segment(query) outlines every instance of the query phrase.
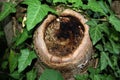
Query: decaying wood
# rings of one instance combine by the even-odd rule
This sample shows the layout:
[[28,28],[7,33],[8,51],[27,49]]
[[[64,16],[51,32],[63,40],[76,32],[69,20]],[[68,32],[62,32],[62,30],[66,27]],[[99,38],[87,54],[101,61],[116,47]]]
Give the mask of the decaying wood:
[[[68,10],[62,11],[65,9],[63,8],[60,10],[57,11],[60,12],[60,17],[58,17],[54,15],[49,15],[36,31],[34,35],[34,44],[36,52],[38,53],[39,59],[35,66],[38,70],[39,73],[43,72],[45,68],[44,68],[46,65],[52,68],[60,70],[60,71],[63,75],[65,78],[65,80],[74,80],[73,75],[81,73],[85,73],[88,67],[88,66],[92,66],[96,67],[99,59],[95,60],[91,58],[93,51],[92,44],[90,40],[88,30],[89,30],[89,26],[85,24],[86,20],[83,16],[78,13],[74,12],[76,11]],[[12,17],[7,17],[9,18],[5,19],[3,24],[2,25],[4,28],[5,33],[7,42],[9,47],[12,43],[13,38],[16,30],[21,31],[21,28],[22,28],[21,25],[18,25],[16,20],[15,17],[11,18]],[[83,30],[80,25],[79,27],[77,24],[76,31],[78,29],[82,30],[80,31],[77,32],[82,34],[79,34],[75,35],[79,37],[80,38],[73,37],[75,36],[73,31],[68,29],[68,31],[59,31],[60,29],[60,22],[66,22],[64,23],[70,22],[70,24],[73,23],[69,17],[65,17],[69,15],[69,16],[73,16],[78,19],[79,19],[80,23],[82,23],[82,27],[84,26]],[[112,2],[112,6],[111,6],[113,10],[118,15],[116,16],[120,17],[120,2],[119,0],[115,0]],[[68,34],[69,38],[65,38],[67,39],[61,37],[61,38],[56,37],[56,35],[61,33],[65,34],[70,33]],[[73,51],[68,51],[70,53],[67,53],[67,48],[68,49],[72,50],[70,49],[74,47]],[[21,15],[18,14],[19,12],[16,13],[16,18],[20,17]],[[0,6],[0,12],[2,9],[1,4]],[[73,41],[71,40],[76,40],[77,44]],[[53,49],[54,47],[55,45],[55,48],[58,47],[57,49]],[[15,28],[19,26],[20,28],[20,29],[17,28]],[[8,1],[6,0],[0,0],[3,1]],[[72,47],[70,46],[75,45]],[[17,10],[21,11],[18,9],[17,9]],[[74,19],[73,19],[73,20],[77,21]],[[23,13],[22,15],[24,15]],[[68,23],[67,25],[69,25]],[[64,50],[65,48],[65,52]],[[54,34],[51,34],[52,33]],[[85,45],[82,45],[83,44]],[[67,44],[67,47],[66,46]],[[48,49],[49,48],[51,49]]]
[[81,14],[69,9],[66,9],[61,13],[59,17],[49,14],[42,24],[41,24],[35,32],[33,40],[34,41],[34,45],[36,52],[37,52],[40,59],[43,62],[48,66],[52,68],[60,70],[63,74],[65,78],[65,79],[70,80],[72,79],[73,80],[73,75],[84,72],[90,61],[93,53],[93,49],[91,41],[89,35],[89,27],[86,23],[87,20]]

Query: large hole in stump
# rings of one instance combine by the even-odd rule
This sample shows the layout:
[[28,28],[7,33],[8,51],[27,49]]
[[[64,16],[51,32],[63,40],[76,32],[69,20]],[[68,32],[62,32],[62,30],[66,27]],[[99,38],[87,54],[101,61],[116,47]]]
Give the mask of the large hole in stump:
[[82,40],[82,39],[84,36],[84,28],[82,24],[80,23],[79,19],[75,18],[77,17],[67,16],[62,16],[60,17],[59,17],[50,22],[49,24],[46,28],[44,36],[45,42],[47,46],[47,48],[50,54],[52,54],[58,56],[67,56],[68,54],[72,54],[77,48],[80,44]]

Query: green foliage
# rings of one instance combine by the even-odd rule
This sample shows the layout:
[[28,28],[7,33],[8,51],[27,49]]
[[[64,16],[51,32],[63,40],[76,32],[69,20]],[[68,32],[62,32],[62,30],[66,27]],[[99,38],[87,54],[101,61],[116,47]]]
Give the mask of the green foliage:
[[15,79],[17,79],[21,80],[20,77],[21,79],[20,73],[17,71],[15,71],[13,72],[9,75]]
[[34,70],[30,70],[32,71],[27,72],[26,76],[27,74],[27,80],[35,80],[36,76],[36,71]]
[[25,28],[24,31],[17,36],[15,41],[15,45],[18,46],[24,42],[25,40],[29,38],[28,32]]
[[22,72],[29,64],[30,66],[32,61],[35,57],[36,58],[35,52],[33,51],[28,50],[30,49],[23,49],[19,52],[21,52],[21,55],[18,60],[19,64],[18,62],[18,72]]
[[1,13],[0,11],[0,21],[1,21],[11,13],[15,13],[16,11],[15,5],[16,7],[16,5],[10,2],[4,2],[3,5],[3,9]]
[[29,31],[34,28],[37,24],[43,20],[48,13],[49,12],[55,13],[56,12],[47,5],[40,4],[39,0],[33,0],[35,1],[31,0],[24,0],[26,1],[22,3],[29,5],[28,6],[27,11],[27,20],[26,23],[28,32]]
[[94,0],[88,0],[88,5],[86,5],[82,8],[87,9],[89,9],[95,12],[99,12],[103,14],[105,14],[105,13],[101,6],[100,6],[98,1]]
[[88,78],[88,74],[82,74],[80,75],[76,75],[74,76],[76,80],[87,80]]
[[119,54],[120,50],[120,48],[119,44],[117,44],[112,40],[110,40],[111,46],[113,48],[111,48],[113,52],[110,52],[114,54]]
[[110,58],[109,58],[107,53],[103,52],[101,52],[101,59],[100,57],[101,65],[101,70],[105,69],[107,66],[108,64],[113,70],[113,64],[111,62]]
[[35,6],[36,5],[37,6],[41,4],[42,3],[38,0],[33,0],[35,1],[31,0],[24,0],[23,4],[32,5],[30,6],[34,5]]
[[118,30],[120,33],[120,26],[119,28],[120,22],[120,20],[116,17],[114,16],[116,15],[112,15],[108,18],[109,20],[109,22],[113,25],[117,32]]
[[59,74],[61,73],[55,70],[50,69],[46,69],[40,77],[39,80],[64,80],[61,74]]
[[91,27],[90,30],[90,35],[92,39],[93,45],[95,45],[102,37],[101,30],[100,26],[101,27],[100,23],[99,25],[94,26],[96,27]]
[[68,0],[69,3],[72,3],[72,6],[77,8],[83,6],[82,0]]
[[54,5],[56,3],[67,3],[67,0],[53,0]]
[[103,32],[106,33],[108,36],[110,32],[109,33],[109,28],[107,26],[109,25],[105,22],[104,22],[101,24],[97,24],[97,22],[93,20],[89,21],[86,23],[91,26],[90,31],[90,35],[94,46],[99,40],[101,40],[103,36],[102,32],[103,34]]
[[9,68],[11,74],[15,69],[16,69],[18,61],[17,53],[15,53],[15,52],[11,50],[10,53],[8,61],[9,61]]
[[104,57],[104,52],[101,52],[100,61],[101,66],[100,69],[102,70],[106,68],[108,64],[108,62],[105,56]]
[[108,5],[106,5],[108,4],[103,1],[99,1],[98,4],[103,10],[103,12],[100,12],[106,15],[106,13],[111,13],[111,11]]
[[[18,3],[20,4],[15,4],[12,2],[5,2],[1,3],[3,4],[2,12],[0,12],[0,21],[1,21],[9,15],[16,12],[16,6],[23,5],[26,7],[27,11],[25,14],[27,19],[25,23],[26,26],[23,28],[23,32],[18,34],[17,35],[14,40],[14,45],[8,48],[3,52],[8,53],[7,57],[5,53],[3,60],[1,57],[0,62],[0,71],[3,71],[3,73],[7,73],[9,75],[2,74],[3,75],[8,77],[5,78],[2,77],[1,79],[5,79],[7,78],[11,80],[25,80],[23,79],[31,80],[35,80],[37,76],[37,72],[33,67],[31,64],[35,58],[37,58],[33,48],[32,40],[33,32],[34,31],[37,24],[41,24],[41,23],[46,17],[48,13],[52,13],[57,15],[56,11],[52,7],[56,6],[60,4],[65,4],[66,6],[79,12],[80,11],[88,18],[88,22],[87,23],[90,27],[89,31],[92,42],[95,49],[95,53],[98,55],[94,57],[99,59],[98,67],[94,69],[90,67],[87,74],[78,75],[74,75],[75,79],[78,80],[116,80],[120,79],[120,68],[119,64],[120,58],[119,59],[120,53],[120,26],[119,28],[120,23],[120,19],[115,16],[114,12],[110,9],[111,1],[113,0],[46,0],[46,3],[42,0],[23,0],[25,1]],[[45,69],[45,71],[40,75],[38,75],[39,79],[40,80],[63,80],[63,79],[62,75],[58,71],[50,69]],[[1,39],[4,35],[4,31],[0,31],[0,37]],[[21,20],[19,23],[23,22]],[[1,74],[0,73],[0,78],[1,76]]]
[[1,64],[1,68],[4,70],[7,68],[8,62],[9,61],[5,61]]

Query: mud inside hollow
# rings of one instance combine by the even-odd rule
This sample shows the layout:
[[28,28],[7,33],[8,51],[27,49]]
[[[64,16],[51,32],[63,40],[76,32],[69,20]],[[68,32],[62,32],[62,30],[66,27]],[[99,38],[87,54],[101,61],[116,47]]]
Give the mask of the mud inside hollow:
[[59,17],[50,22],[49,24],[46,28],[44,35],[44,39],[48,50],[50,54],[57,56],[66,56],[73,53],[77,48],[79,46],[84,35],[84,28],[82,24],[80,23],[79,19],[76,18],[71,16],[63,16]]

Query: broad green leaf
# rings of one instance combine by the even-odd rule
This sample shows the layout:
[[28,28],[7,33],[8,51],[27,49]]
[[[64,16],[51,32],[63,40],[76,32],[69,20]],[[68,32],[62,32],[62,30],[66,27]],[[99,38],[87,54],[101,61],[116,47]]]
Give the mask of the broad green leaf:
[[[100,69],[103,70],[107,67],[108,63],[108,62],[104,54],[103,55],[104,52],[101,52],[100,57]],[[107,53],[105,53],[105,54],[106,54]]]
[[101,80],[101,76],[97,74],[95,75],[94,76],[94,80]]
[[110,15],[109,19],[108,17],[110,23],[114,26],[115,30],[120,32],[120,19],[119,19],[114,15]]
[[13,77],[13,78],[18,80],[19,79],[20,80],[20,73],[17,72],[19,71],[16,71],[12,73],[11,72],[10,76]]
[[16,5],[10,2],[4,2],[3,5],[3,9],[1,13],[0,11],[0,21],[1,21],[11,13],[17,12],[16,11],[15,5],[16,7]]
[[98,26],[97,25],[97,21],[93,19],[92,19],[88,21],[87,20],[87,24],[91,26],[92,27]]
[[109,35],[109,31],[108,24],[107,22],[104,22],[100,24],[98,24],[98,21],[93,19],[90,20],[86,23],[92,27],[94,27],[98,26],[101,32],[104,32]]
[[39,0],[24,0],[23,3],[23,4],[27,4],[29,7],[29,5],[33,5],[36,6],[41,4]]
[[18,46],[23,43],[27,38],[28,40],[29,34],[28,36],[28,32],[25,28],[22,33],[18,36],[17,36],[15,45]]
[[90,9],[95,12],[99,12],[105,14],[105,12],[104,11],[98,3],[98,1],[94,0],[88,0],[88,5],[84,5],[83,8],[84,9]]
[[20,51],[21,53],[21,55],[18,60],[18,72],[22,72],[28,65],[31,65],[32,60],[37,57],[36,56],[36,55],[34,51],[30,51],[29,49],[24,49]]
[[113,42],[115,41],[110,40],[110,42],[106,42],[104,46],[105,51],[108,51],[113,54],[119,54],[120,52],[120,45],[119,47],[120,44],[118,43]]
[[104,79],[109,80],[115,80],[114,76],[112,75],[106,75],[108,76]]
[[118,42],[118,44],[111,40],[110,39],[111,46],[112,44],[112,49],[114,54],[119,54],[120,52],[120,44]]
[[73,4],[73,7],[81,7],[83,4],[81,0],[68,0],[68,2]]
[[[110,76],[107,74],[108,75],[104,74],[96,74],[95,73],[94,78],[93,80],[115,80],[111,77],[113,76]],[[109,79],[110,78],[112,79]]]
[[103,52],[102,53],[103,57],[107,60],[109,66],[113,69],[114,69],[113,64],[112,64],[110,59],[107,53]]
[[64,80],[61,74],[59,74],[61,73],[55,70],[50,69],[46,69],[41,75],[39,79],[40,80]]
[[100,69],[98,68],[89,67],[88,70],[91,74],[96,75],[94,74],[99,74],[100,73]]
[[103,23],[98,25],[101,27],[99,27],[102,33],[103,32],[106,33],[109,37],[110,32],[108,31],[110,31],[108,25],[108,23],[104,22]]
[[11,74],[15,69],[16,69],[18,61],[18,58],[17,53],[15,53],[12,49],[10,52],[9,58],[8,62],[9,60],[9,68]]
[[110,51],[108,52],[113,53],[113,49],[111,43],[110,42],[106,42],[104,45],[105,52],[106,51]]
[[67,3],[67,0],[53,0],[53,3]]
[[108,6],[105,1],[99,1],[98,3],[103,10],[106,14],[111,12],[110,8]]
[[94,46],[102,37],[102,33],[101,32],[100,25],[98,25],[94,27],[90,27],[90,36],[92,40]]
[[43,20],[48,13],[49,12],[55,13],[55,11],[48,6],[46,5],[29,5],[27,9],[27,22],[26,20],[27,28],[28,32],[29,31],[34,28],[37,24]]
[[66,0],[70,3],[75,3],[79,0]]
[[79,75],[75,75],[74,78],[75,76],[75,80],[87,80],[88,78],[88,74],[83,74]]
[[119,32],[118,32],[114,30],[110,30],[111,36],[110,34],[109,39],[113,40],[117,42],[120,40],[120,37]]
[[98,68],[89,67],[88,70],[90,72],[89,77],[92,79],[90,80],[94,80],[94,75],[99,74],[100,73],[100,69]]
[[27,80],[35,80],[37,74],[36,71],[32,70],[28,72],[27,73]]
[[[90,32],[89,30],[90,34],[90,35],[92,39],[93,44],[94,44],[98,41],[94,38],[97,38],[98,40],[97,35],[100,39],[100,37],[96,34],[97,33],[100,34],[101,34],[100,30],[98,30],[98,32],[94,29],[97,29],[97,25],[98,25],[96,20],[92,19],[87,22],[87,23],[90,27]],[[94,32],[95,32],[96,32],[95,34]],[[97,37],[94,37],[95,36]]]
[[90,29],[90,35],[94,46],[100,39],[102,39],[103,34],[101,33],[103,32],[107,33],[109,36],[109,30],[107,26],[108,24],[107,23],[97,24],[98,23],[94,20],[90,20],[92,21],[88,21],[87,24],[91,26]]
[[118,59],[117,55],[113,55],[111,58],[113,66],[116,67],[118,67],[119,63],[118,64]]
[[94,47],[100,51],[103,51],[103,46],[100,44],[98,44]]

